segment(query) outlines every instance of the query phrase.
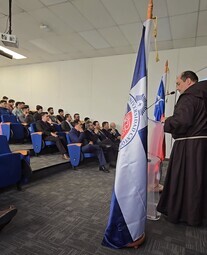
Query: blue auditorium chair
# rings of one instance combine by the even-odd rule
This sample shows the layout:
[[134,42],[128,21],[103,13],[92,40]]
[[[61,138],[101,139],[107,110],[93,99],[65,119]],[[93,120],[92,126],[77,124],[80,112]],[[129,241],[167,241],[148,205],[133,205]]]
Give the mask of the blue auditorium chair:
[[67,145],[69,157],[70,157],[70,161],[73,168],[77,167],[80,163],[83,160],[87,158],[91,158],[95,157],[95,154],[91,153],[83,153],[81,150],[81,143],[71,143],[70,137],[69,136],[69,132],[65,132],[68,145]]
[[1,119],[2,123],[1,124],[2,130],[2,134],[6,136],[8,141],[11,139],[19,140],[23,140],[25,136],[25,130],[24,126],[20,123],[18,121],[16,117],[17,116],[11,115],[1,115]]
[[45,147],[46,146],[54,146],[55,144],[54,142],[50,141],[44,141],[42,136],[42,132],[37,132],[36,126],[35,123],[31,123],[30,126],[31,139],[32,141],[33,149],[36,155],[38,155]]
[[21,156],[19,153],[15,154],[11,153],[7,153],[5,154],[1,154],[0,157],[0,188],[4,188],[11,185],[15,185],[13,184],[19,185],[20,180],[21,182],[22,173],[21,160]]
[[29,165],[30,163],[30,158],[29,151],[27,150],[17,150],[13,152],[11,152],[7,139],[5,135],[0,135],[0,155],[3,154],[16,153],[20,153],[21,157],[21,159],[25,159],[26,160]]
[[3,188],[12,185],[17,184],[18,189],[21,189],[21,185],[27,183],[28,179],[31,175],[30,161],[30,157],[28,151],[26,150],[20,150],[13,152],[11,152],[6,136],[2,135],[0,135],[0,188]]

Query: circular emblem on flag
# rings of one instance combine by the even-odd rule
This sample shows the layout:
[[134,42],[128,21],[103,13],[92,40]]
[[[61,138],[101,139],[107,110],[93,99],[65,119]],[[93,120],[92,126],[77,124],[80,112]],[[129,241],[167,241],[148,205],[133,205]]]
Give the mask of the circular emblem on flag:
[[137,96],[136,100],[131,94],[130,96],[128,106],[129,110],[128,111],[125,115],[123,123],[122,132],[121,138],[122,138],[119,148],[120,149],[124,148],[127,145],[132,141],[134,137],[137,133],[139,126],[140,121],[140,117],[146,110],[146,101],[144,95],[140,96]]

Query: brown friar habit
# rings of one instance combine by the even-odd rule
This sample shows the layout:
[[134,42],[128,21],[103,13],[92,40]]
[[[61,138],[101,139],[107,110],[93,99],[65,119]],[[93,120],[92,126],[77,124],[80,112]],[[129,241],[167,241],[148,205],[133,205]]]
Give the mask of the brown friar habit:
[[[164,127],[165,132],[171,133],[175,141],[171,153],[163,192],[157,207],[158,211],[166,215],[168,220],[173,223],[184,222],[190,225],[200,225],[206,221],[207,217],[207,81],[203,81],[195,84],[190,87],[182,94],[180,96],[174,110],[173,116],[166,119]],[[176,140],[178,138],[186,138],[184,139]]]

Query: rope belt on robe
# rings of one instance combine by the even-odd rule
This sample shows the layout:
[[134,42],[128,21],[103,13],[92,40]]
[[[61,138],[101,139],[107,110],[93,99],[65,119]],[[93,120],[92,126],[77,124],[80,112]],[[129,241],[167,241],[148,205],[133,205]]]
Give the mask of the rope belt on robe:
[[178,138],[174,140],[176,141],[185,140],[198,139],[207,139],[207,136],[192,136],[194,137],[190,137]]

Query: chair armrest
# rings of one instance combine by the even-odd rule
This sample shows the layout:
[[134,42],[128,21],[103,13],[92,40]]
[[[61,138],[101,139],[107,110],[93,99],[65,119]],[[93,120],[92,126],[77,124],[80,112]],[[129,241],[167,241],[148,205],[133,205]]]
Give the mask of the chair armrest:
[[72,166],[75,167],[79,165],[81,157],[81,143],[75,143],[73,144],[69,144],[67,145],[69,157],[70,157],[70,161]]
[[35,152],[36,153],[40,153],[40,152],[42,148],[43,139],[42,138],[42,132],[34,132],[36,133],[32,133],[31,136],[31,137],[33,148]]
[[6,136],[7,137],[7,141],[11,140],[10,139],[11,128],[10,123],[11,122],[4,122],[6,123],[1,123],[2,134]]
[[81,147],[82,145],[82,143],[72,143],[67,145],[68,146],[77,146]]
[[24,156],[28,156],[29,154],[29,150],[19,150],[11,152],[14,153],[19,153]]

